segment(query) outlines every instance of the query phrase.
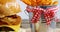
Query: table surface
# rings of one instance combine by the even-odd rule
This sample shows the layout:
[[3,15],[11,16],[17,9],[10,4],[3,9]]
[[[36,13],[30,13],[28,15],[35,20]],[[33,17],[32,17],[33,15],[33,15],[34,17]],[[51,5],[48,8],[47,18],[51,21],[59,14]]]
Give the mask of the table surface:
[[[47,28],[43,22],[40,27],[40,32],[44,32],[43,31],[45,32],[47,30],[48,31],[49,31],[53,32],[52,31],[60,32],[60,23],[57,24],[57,28],[53,29],[49,27],[49,29],[48,30],[45,28]],[[23,20],[22,27],[19,31],[20,32],[31,32],[31,31],[30,22],[29,24],[27,20],[26,22],[24,21]]]

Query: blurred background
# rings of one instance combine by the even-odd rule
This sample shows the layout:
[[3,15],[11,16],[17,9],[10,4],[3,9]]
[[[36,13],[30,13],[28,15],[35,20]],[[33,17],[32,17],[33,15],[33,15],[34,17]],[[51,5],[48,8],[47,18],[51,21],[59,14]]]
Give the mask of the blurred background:
[[[19,16],[21,16],[22,19],[21,32],[31,32],[31,27],[29,21],[28,13],[27,12],[25,13],[25,10],[27,5],[20,1],[20,0],[17,0],[20,5],[21,8],[21,12],[20,13],[18,13]],[[41,28],[43,31],[40,31],[43,32],[44,31],[45,32],[46,28],[45,24],[42,24],[42,28]],[[60,10],[58,12],[56,16],[60,19]],[[58,6],[59,6],[59,9],[60,9],[60,0],[58,0],[59,2]],[[59,25],[60,25],[60,23],[58,23],[58,27],[60,27]],[[60,28],[56,30],[59,30],[58,32],[60,32]],[[52,31],[53,29],[50,29],[50,32]],[[22,31],[23,29],[24,31]],[[38,24],[37,24],[38,25]],[[43,29],[42,28],[43,28]]]

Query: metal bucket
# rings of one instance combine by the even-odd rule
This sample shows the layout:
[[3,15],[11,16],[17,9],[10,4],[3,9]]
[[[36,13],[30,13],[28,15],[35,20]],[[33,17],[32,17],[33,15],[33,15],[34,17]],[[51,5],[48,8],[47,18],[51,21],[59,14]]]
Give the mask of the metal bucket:
[[[39,22],[39,26],[38,29],[39,27],[38,32],[43,32],[43,31],[46,32],[50,29],[49,28],[55,29],[56,27],[56,23],[53,18],[53,20],[52,20],[50,25],[49,26],[40,28],[40,26],[44,25],[45,26],[47,25],[42,23],[47,23],[46,22],[44,18],[44,16],[43,13]],[[32,32],[36,32],[36,24],[30,22],[32,31]],[[29,12],[29,21],[31,21],[32,17],[33,17],[33,13],[31,12]],[[37,6],[44,9],[46,9],[54,6]],[[32,9],[34,7],[28,6]],[[43,21],[44,21],[45,22],[43,22]],[[43,29],[44,28],[46,29]],[[40,29],[40,30],[39,31],[39,29]],[[41,29],[42,29],[42,30],[41,31]],[[44,31],[44,30],[45,30],[46,31]]]

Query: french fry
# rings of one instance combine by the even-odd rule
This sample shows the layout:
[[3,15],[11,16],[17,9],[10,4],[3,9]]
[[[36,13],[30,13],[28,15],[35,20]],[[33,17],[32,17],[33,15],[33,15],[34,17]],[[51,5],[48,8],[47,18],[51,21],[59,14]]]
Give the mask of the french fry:
[[54,5],[58,4],[58,1],[56,1],[53,3]]
[[31,4],[30,0],[20,0],[23,2],[28,5],[32,5]]

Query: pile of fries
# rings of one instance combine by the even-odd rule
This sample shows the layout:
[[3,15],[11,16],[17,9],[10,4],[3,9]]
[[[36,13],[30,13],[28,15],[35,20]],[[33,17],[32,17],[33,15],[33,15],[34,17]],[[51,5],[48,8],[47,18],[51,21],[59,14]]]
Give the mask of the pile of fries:
[[46,6],[57,5],[58,4],[58,0],[20,0],[22,1],[26,4],[32,6]]

